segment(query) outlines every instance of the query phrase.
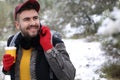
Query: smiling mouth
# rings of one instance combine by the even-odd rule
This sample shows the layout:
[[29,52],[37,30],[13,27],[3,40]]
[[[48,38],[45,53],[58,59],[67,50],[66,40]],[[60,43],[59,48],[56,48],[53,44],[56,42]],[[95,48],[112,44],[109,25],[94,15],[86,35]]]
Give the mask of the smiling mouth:
[[37,29],[39,27],[37,26],[30,26],[26,28],[28,29],[27,30],[33,29]]
[[28,28],[29,31],[33,33],[35,33],[36,32],[38,28],[34,27],[30,27],[32,28]]
[[26,29],[29,33],[33,34],[36,33],[37,29],[38,31],[38,26],[29,26],[31,27],[27,27]]

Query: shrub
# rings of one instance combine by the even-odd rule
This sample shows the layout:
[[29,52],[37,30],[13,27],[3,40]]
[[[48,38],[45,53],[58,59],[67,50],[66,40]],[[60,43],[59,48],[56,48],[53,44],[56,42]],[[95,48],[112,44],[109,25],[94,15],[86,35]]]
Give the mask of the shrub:
[[120,65],[114,62],[112,63],[106,63],[108,64],[105,63],[101,70],[105,75],[106,78],[119,79],[120,79]]

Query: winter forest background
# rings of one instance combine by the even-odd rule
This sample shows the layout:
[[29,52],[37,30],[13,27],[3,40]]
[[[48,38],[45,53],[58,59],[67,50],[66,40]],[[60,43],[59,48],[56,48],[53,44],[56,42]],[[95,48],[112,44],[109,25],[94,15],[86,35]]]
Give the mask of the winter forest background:
[[[82,39],[84,38],[88,41],[86,42],[91,42],[96,41],[101,43],[102,44],[102,48],[101,49],[106,53],[104,53],[108,60],[106,61],[100,70],[103,73],[99,76],[102,77],[106,78],[109,80],[120,80],[120,35],[120,10],[120,0],[37,0],[39,1],[41,6],[40,13],[40,17],[41,23],[47,25],[52,29],[57,31],[60,32],[64,40],[65,39]],[[14,9],[16,5],[25,0],[0,0],[0,45],[0,60],[2,60],[3,50],[3,46],[2,42],[7,40],[10,35],[11,34],[15,34],[17,31],[14,26],[14,19],[13,17]],[[80,80],[82,79],[78,79],[76,80]],[[101,79],[96,79],[98,80],[100,80]],[[94,80],[96,80],[95,79],[91,79]]]

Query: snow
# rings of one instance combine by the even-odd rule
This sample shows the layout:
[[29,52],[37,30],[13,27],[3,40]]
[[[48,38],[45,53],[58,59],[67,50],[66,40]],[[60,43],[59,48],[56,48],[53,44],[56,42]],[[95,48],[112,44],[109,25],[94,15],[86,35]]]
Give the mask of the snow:
[[[119,29],[120,23],[120,14],[119,16],[120,12],[120,9],[114,8],[112,12],[111,11],[109,19],[108,17],[104,19],[100,27],[99,28],[97,33],[99,34],[106,35],[110,35],[115,34],[120,32],[120,27]],[[114,19],[114,20],[113,21],[113,19]]]
[[81,26],[77,28],[73,27],[71,27],[71,23],[68,23],[64,29],[63,31],[65,32],[65,36],[68,38],[72,37],[74,34],[79,34],[84,32],[85,30],[84,26]]
[[[103,63],[104,63],[105,59],[103,55],[104,52],[100,49],[101,45],[99,42],[86,42],[85,39],[63,39],[64,42],[66,46],[66,48],[69,54],[71,60],[76,69],[76,75],[75,79],[84,80],[105,80],[107,79],[103,79],[99,77],[99,74],[95,73],[97,69],[99,69]],[[10,76],[6,76],[4,80],[10,80],[9,77]]]
[[92,43],[87,42],[83,39],[79,39],[81,40],[64,40],[66,47],[67,50],[70,56],[70,58],[72,61],[76,69],[76,79],[85,80],[94,80],[92,79],[97,80],[97,79],[104,80],[106,79],[100,79],[99,74],[96,74],[95,71],[101,67],[102,63],[104,63],[105,59],[103,55],[104,52],[100,49],[101,45],[99,42],[90,42]]
[[112,13],[111,11],[111,16],[115,18],[116,19],[120,19],[120,14],[119,16],[120,12],[120,8],[119,10],[117,7],[114,7]]
[[[101,20],[102,16],[100,15],[95,15],[97,14],[91,16],[91,17],[95,23],[99,22]],[[93,6],[94,6],[94,5],[93,4]]]
[[100,34],[107,35],[111,35],[117,33],[119,33],[120,31],[120,27],[119,29],[120,24],[120,20],[118,20],[114,21],[108,18],[106,18],[103,22],[101,27],[99,27],[98,33]]

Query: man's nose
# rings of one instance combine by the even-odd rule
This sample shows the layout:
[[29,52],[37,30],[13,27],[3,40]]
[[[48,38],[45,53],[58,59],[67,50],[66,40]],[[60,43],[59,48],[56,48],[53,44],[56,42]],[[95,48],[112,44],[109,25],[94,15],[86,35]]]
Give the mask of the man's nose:
[[30,25],[35,25],[36,21],[35,23],[35,20],[31,19],[30,21]]

